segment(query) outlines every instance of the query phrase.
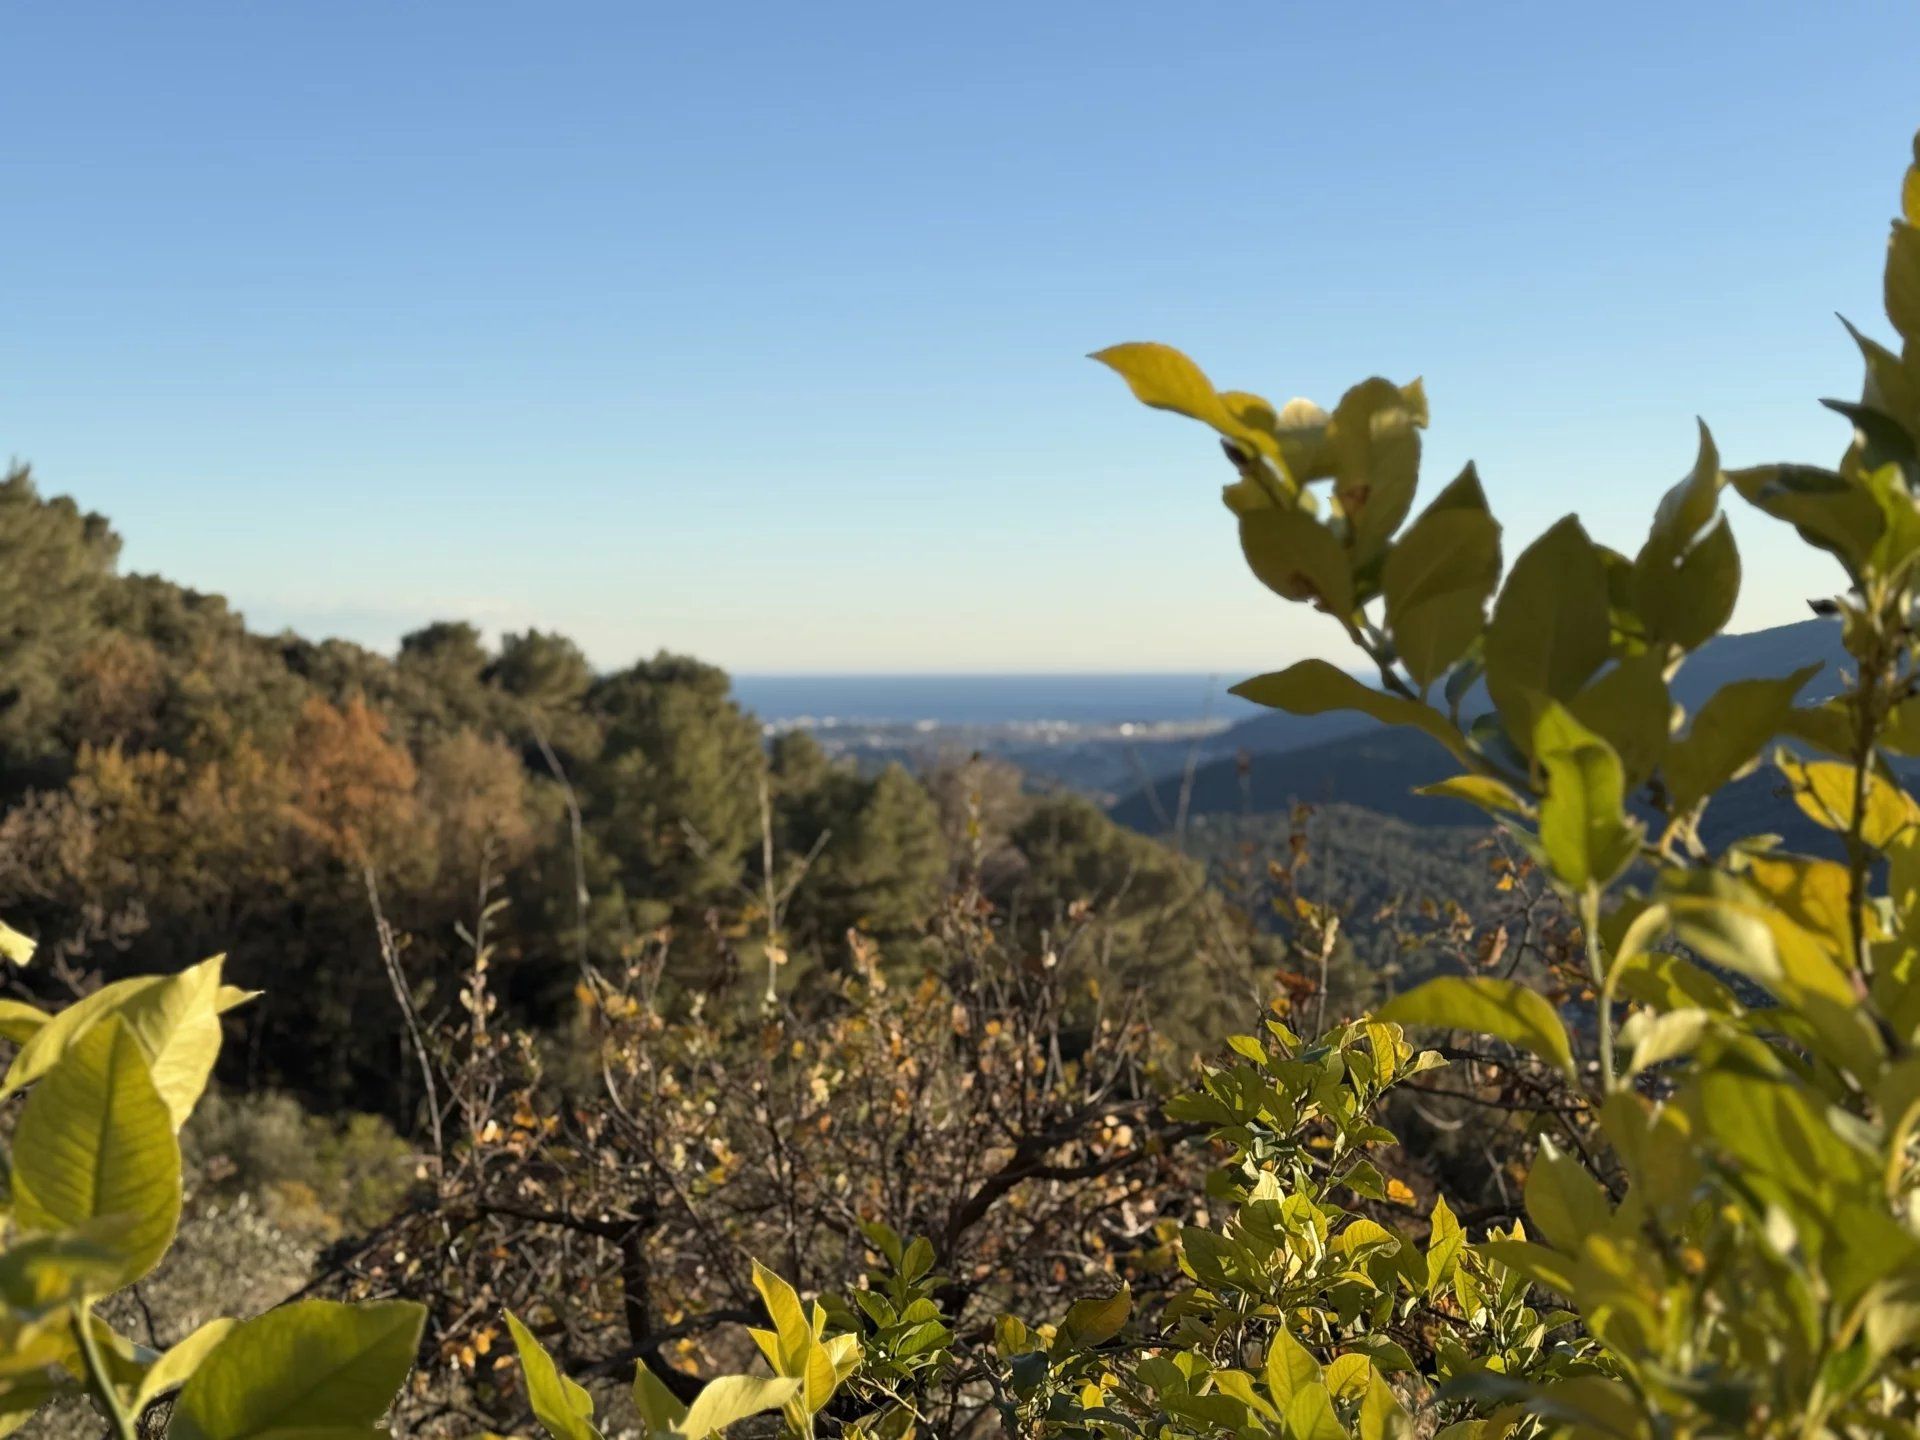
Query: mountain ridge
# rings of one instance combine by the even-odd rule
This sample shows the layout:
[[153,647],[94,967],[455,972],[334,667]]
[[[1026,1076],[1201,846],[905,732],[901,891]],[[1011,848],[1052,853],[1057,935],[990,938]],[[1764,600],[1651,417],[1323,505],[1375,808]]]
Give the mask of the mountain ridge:
[[[1275,710],[1243,721],[1205,743],[1190,782],[1182,771],[1157,777],[1116,800],[1108,812],[1123,824],[1150,833],[1165,833],[1168,815],[1275,814],[1297,803],[1351,805],[1416,825],[1446,827],[1485,822],[1480,812],[1462,802],[1417,795],[1414,790],[1457,773],[1459,766],[1429,736],[1350,712],[1305,716]],[[1716,637],[1684,660],[1669,689],[1673,699],[1690,714],[1725,684],[1738,680],[1780,677],[1816,661],[1822,667],[1802,691],[1802,701],[1826,698],[1838,691],[1846,659],[1838,621],[1817,618],[1764,630]],[[1741,782],[1719,802],[1720,820],[1709,809],[1709,838],[1736,815],[1752,834],[1752,821],[1802,847],[1819,843],[1820,834],[1785,796],[1770,793],[1777,783],[1762,773]],[[1477,686],[1462,708],[1469,714],[1488,709],[1484,689]]]

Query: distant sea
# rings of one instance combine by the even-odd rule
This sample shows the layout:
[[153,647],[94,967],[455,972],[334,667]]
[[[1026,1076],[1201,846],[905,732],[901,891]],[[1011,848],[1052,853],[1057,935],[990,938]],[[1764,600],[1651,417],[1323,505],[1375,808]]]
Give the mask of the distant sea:
[[985,726],[1046,722],[1080,725],[1188,723],[1197,721],[1234,722],[1256,712],[1257,708],[1226,693],[1242,676],[1192,674],[1013,674],[999,675],[735,675],[734,690],[743,705],[767,722],[972,725]]

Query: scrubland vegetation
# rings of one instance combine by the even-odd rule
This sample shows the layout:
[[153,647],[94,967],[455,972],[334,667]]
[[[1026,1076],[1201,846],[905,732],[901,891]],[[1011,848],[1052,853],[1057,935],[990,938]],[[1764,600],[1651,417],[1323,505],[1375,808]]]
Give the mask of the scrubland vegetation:
[[[1886,257],[1891,347],[1857,334],[1867,373],[1840,464],[1724,469],[1710,434],[1632,555],[1598,544],[1569,516],[1503,565],[1503,536],[1471,467],[1415,507],[1426,396],[1418,383],[1365,380],[1329,411],[1216,388],[1185,355],[1147,343],[1099,352],[1142,401],[1210,425],[1237,473],[1224,494],[1251,571],[1278,595],[1334,615],[1356,650],[1245,681],[1240,694],[1298,714],[1349,708],[1430,736],[1457,772],[1430,788],[1490,817],[1416,878],[1380,875],[1392,834],[1342,815],[1298,816],[1289,838],[1215,822],[1182,854],[985,762],[867,775],[829,765],[802,734],[768,747],[717,671],[669,655],[602,677],[559,637],[430,626],[390,661],[346,645],[254,636],[216,599],[115,570],[108,526],[14,474],[0,490],[4,913],[8,1232],[0,1263],[0,1430],[212,1440],[370,1436],[649,1435],[1496,1437],[1891,1436],[1920,1431],[1920,810],[1894,766],[1920,751],[1920,151]],[[1833,562],[1847,673],[1806,698],[1812,675],[1734,681],[1684,715],[1668,688],[1679,665],[1727,624],[1741,581],[1726,499],[1788,525]],[[1708,812],[1759,766],[1831,843],[1813,855],[1758,835],[1720,843]]]

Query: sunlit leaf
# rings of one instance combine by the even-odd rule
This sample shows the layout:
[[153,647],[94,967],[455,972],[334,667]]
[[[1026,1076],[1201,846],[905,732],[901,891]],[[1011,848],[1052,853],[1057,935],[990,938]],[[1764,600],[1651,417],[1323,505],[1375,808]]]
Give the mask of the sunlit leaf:
[[423,1306],[403,1301],[372,1302],[356,1305],[310,1299],[282,1307],[233,1327],[195,1367],[177,1399],[169,1435],[174,1440],[279,1440],[280,1436],[373,1426],[388,1410],[413,1364],[426,1314]]
[[165,1105],[154,1087],[143,1051],[128,1029],[116,1019],[95,1026],[73,1044],[32,1093],[20,1115],[13,1146],[15,1220],[26,1231],[80,1230],[102,1220],[117,1222],[110,1244],[122,1260],[121,1284],[140,1278],[153,1267],[173,1239],[181,1204],[180,1156]]
[[1571,1075],[1575,1066],[1565,1028],[1549,1002],[1538,993],[1514,981],[1488,977],[1441,976],[1395,998],[1377,1012],[1376,1018],[1407,1024],[1466,1030],[1494,1036],[1527,1050]]

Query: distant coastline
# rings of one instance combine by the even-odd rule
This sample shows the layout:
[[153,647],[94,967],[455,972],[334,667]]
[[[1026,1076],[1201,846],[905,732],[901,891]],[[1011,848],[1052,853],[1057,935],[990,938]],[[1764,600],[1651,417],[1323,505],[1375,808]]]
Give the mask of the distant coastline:
[[1200,674],[1016,674],[990,675],[938,674],[906,675],[738,675],[733,678],[736,698],[771,728],[835,729],[850,726],[1021,726],[1032,730],[1137,727],[1150,732],[1171,727],[1183,731],[1221,729],[1258,711],[1227,692],[1242,676]]

